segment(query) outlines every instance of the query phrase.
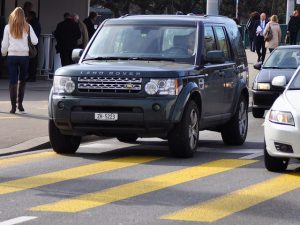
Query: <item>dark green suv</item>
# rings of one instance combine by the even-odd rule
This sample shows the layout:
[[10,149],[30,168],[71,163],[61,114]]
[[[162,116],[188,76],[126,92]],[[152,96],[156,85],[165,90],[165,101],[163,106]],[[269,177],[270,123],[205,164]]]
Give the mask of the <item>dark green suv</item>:
[[192,157],[198,145],[199,130],[208,130],[221,132],[224,143],[234,145],[242,145],[247,137],[248,119],[248,66],[245,52],[238,29],[234,21],[225,17],[184,15],[171,16],[167,15],[157,15],[155,16],[126,16],[121,18],[108,20],[101,25],[85,50],[77,49],[73,51],[73,59],[78,61],[78,64],[61,68],[55,72],[54,82],[49,101],[49,131],[50,141],[54,150],[59,153],[75,153],[79,146],[82,136],[91,134],[115,137],[124,142],[135,142],[138,137],[157,137],[169,140],[170,151],[177,157]]

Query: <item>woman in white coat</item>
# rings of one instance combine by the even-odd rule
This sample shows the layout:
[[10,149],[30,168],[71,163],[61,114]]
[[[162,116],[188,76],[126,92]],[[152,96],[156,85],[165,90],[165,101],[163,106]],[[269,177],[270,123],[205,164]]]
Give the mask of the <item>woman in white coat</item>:
[[17,104],[17,97],[18,99],[18,108],[21,113],[25,111],[23,105],[22,105],[24,97],[25,89],[25,82],[28,75],[29,60],[29,56],[28,35],[30,34],[32,44],[35,45],[39,42],[32,28],[26,21],[25,14],[22,8],[18,7],[10,14],[8,24],[5,28],[2,42],[1,51],[3,56],[7,56],[8,71],[9,75],[10,82],[9,86],[11,103],[12,107],[10,113],[14,114],[16,112]]

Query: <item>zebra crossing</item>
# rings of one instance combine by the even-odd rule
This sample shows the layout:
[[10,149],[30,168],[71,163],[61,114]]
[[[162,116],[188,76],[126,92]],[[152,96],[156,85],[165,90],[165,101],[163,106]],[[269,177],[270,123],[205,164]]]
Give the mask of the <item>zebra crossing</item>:
[[[16,200],[25,193],[33,198],[39,188],[47,187],[51,190],[52,186],[63,184],[72,185],[71,181],[84,180],[94,176],[100,181],[108,173],[112,176],[125,170],[132,180],[127,180],[91,191],[58,197],[54,199],[41,198],[36,204],[33,200],[30,206],[20,206],[25,214],[30,214],[37,217],[36,221],[41,224],[45,216],[49,214],[79,214],[94,210],[101,212],[102,207],[109,207],[120,202],[131,200],[145,196],[151,196],[154,200],[157,194],[164,191],[172,193],[177,187],[188,188],[195,182],[199,185],[219,176],[219,182],[229,182],[228,174],[237,172],[243,174],[247,170],[256,168],[262,162],[258,160],[233,158],[236,156],[219,158],[209,158],[200,162],[195,161],[190,165],[185,162],[180,164],[179,159],[173,159],[162,156],[148,155],[127,155],[119,157],[115,155],[111,158],[84,161],[84,164],[68,166],[68,160],[75,160],[76,156],[57,155],[47,151],[0,159],[0,168],[7,169],[22,166],[38,165],[38,161],[45,160],[41,165],[46,166],[47,161],[65,162],[59,169],[50,168],[51,172],[44,173],[13,179],[6,177],[5,181],[0,182],[0,212],[5,210],[5,197],[13,198],[17,195]],[[173,222],[179,221],[179,225],[185,222],[206,223],[216,223],[265,202],[270,201],[283,195],[300,189],[300,173],[295,171],[284,174],[271,174],[266,180],[259,180],[240,188],[232,190],[199,202],[195,201],[187,205],[165,208],[156,218],[158,224],[168,221]],[[144,171],[144,176],[135,178],[134,171]],[[96,148],[96,143],[82,147],[87,149]],[[157,169],[156,165],[160,166],[163,170]],[[86,185],[93,185],[90,180]],[[2,178],[6,175],[0,172]],[[197,189],[195,189],[194,195],[197,195]],[[76,160],[75,165],[80,161]],[[200,154],[210,154],[204,152]],[[82,192],[87,191],[82,188]],[[199,191],[198,195],[203,195]]]

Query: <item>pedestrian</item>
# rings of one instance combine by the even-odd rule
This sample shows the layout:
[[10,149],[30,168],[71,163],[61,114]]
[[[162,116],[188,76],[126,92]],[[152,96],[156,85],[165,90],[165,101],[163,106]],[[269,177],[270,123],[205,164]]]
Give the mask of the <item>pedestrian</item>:
[[81,33],[79,27],[79,26],[74,20],[70,13],[65,13],[64,16],[64,21],[60,22],[57,26],[55,31],[54,32],[54,38],[55,36],[57,42],[56,49],[58,53],[60,53],[61,62],[62,66],[73,64],[72,57],[72,52],[77,46],[77,40],[81,38]]
[[281,39],[281,29],[279,24],[278,23],[278,19],[277,15],[272,15],[270,19],[270,21],[266,26],[264,31],[264,35],[265,37],[271,28],[271,31],[272,37],[270,40],[266,40],[265,43],[265,47],[269,49],[270,53],[276,48],[278,47]]
[[95,27],[96,22],[97,18],[97,13],[93,12],[90,12],[89,17],[84,20],[83,22],[84,22],[86,26],[88,31],[89,39],[91,39],[96,30]]
[[[1,44],[3,37],[4,30],[6,23],[6,21],[4,17],[2,16],[0,16],[0,50],[1,48]],[[1,53],[0,55],[0,77],[2,77],[3,62],[2,55]]]
[[25,14],[26,20],[28,18],[29,14],[29,12],[33,10],[33,3],[29,1],[26,1],[23,5],[23,9]]
[[[38,39],[40,37],[41,31],[41,26],[39,21],[34,11],[31,11],[28,13],[27,22],[30,24],[34,31]],[[36,81],[36,77],[38,61],[38,54],[35,57],[31,58],[30,57],[29,68],[29,75],[27,79],[28,82],[34,82]],[[37,49],[37,53],[38,51],[38,45],[37,45],[34,47]]]
[[83,49],[87,46],[89,39],[88,31],[86,26],[85,23],[83,23],[80,19],[78,14],[74,14],[74,20],[77,24],[78,23],[81,34],[81,36],[77,41],[78,48],[82,48]]
[[268,22],[266,19],[266,14],[261,12],[260,19],[255,22],[256,38],[256,50],[258,58],[257,62],[261,62],[263,63],[265,58],[266,52],[264,37],[263,33],[264,33],[265,28]]
[[295,10],[293,13],[293,17],[292,15],[288,24],[287,34],[289,37],[289,43],[292,45],[296,45],[297,41],[297,37],[298,31],[300,27],[300,19],[298,10]]
[[29,60],[29,56],[28,35],[30,34],[31,41],[33,45],[37,45],[38,41],[33,29],[26,21],[25,14],[21,7],[17,7],[10,15],[9,18],[8,25],[5,26],[2,44],[1,51],[3,56],[7,56],[8,71],[10,80],[9,87],[11,103],[12,109],[11,107],[10,113],[14,114],[16,111],[16,105],[18,100],[18,109],[21,113],[25,111],[23,106],[23,102],[25,90],[26,80],[28,72]]
[[255,45],[256,37],[256,29],[255,24],[257,20],[259,20],[260,15],[259,14],[259,13],[255,11],[250,14],[250,17],[246,25],[246,33],[248,34],[249,40],[250,50],[253,52],[255,52],[256,48],[256,43]]

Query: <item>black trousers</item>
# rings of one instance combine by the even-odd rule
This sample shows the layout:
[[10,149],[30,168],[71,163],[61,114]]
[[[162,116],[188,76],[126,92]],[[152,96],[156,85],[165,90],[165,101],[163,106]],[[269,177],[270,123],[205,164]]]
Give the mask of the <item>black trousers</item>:
[[296,45],[297,39],[297,32],[290,32],[290,44],[292,45]]
[[73,64],[72,57],[72,50],[64,50],[60,52],[61,63],[63,67],[64,66],[65,66]]
[[264,38],[263,36],[257,36],[256,39],[256,50],[258,58],[258,62],[259,61],[265,62],[264,61],[266,54],[266,50]]

